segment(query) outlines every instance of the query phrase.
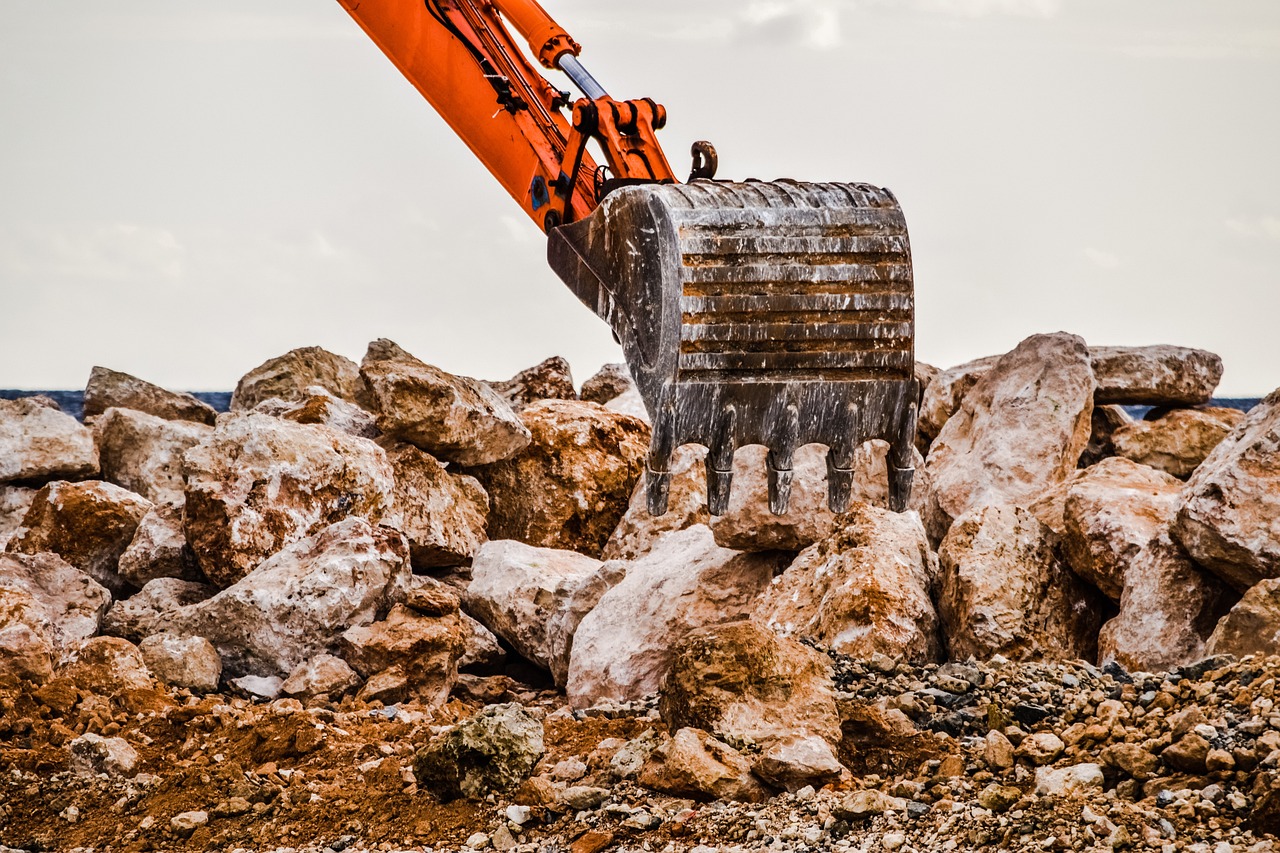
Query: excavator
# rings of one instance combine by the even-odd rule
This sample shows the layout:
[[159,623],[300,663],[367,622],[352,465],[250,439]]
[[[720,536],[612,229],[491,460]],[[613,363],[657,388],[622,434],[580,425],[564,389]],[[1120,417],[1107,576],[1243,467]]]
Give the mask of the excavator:
[[[580,61],[581,47],[535,0],[339,0],[348,13],[436,110],[546,236],[548,264],[576,296],[612,328],[653,423],[644,479],[648,508],[655,516],[667,512],[673,451],[688,443],[705,445],[708,509],[719,516],[728,508],[735,450],[750,443],[766,446],[769,509],[780,516],[789,508],[795,449],[811,443],[827,446],[828,504],[837,513],[847,510],[854,484],[854,451],[869,438],[887,441],[889,507],[901,513],[909,499],[914,472],[912,452],[919,393],[914,374],[914,286],[909,241],[902,210],[891,191],[865,183],[718,180],[716,150],[707,142],[694,142],[689,179],[679,182],[656,136],[667,120],[666,109],[649,97],[621,101],[610,96]],[[564,73],[582,97],[560,90],[534,66]]]

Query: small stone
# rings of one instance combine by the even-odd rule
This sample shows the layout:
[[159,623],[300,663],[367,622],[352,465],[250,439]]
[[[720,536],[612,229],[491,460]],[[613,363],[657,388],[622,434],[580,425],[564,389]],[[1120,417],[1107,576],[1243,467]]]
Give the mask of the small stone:
[[526,805],[509,805],[505,811],[505,817],[511,822],[522,827],[532,819],[532,809]]
[[1031,735],[1024,739],[1017,749],[1017,755],[1029,759],[1033,764],[1042,766],[1052,763],[1063,752],[1065,745],[1059,737],[1051,732],[1044,732]]
[[609,795],[609,791],[603,788],[588,786],[573,786],[564,790],[558,797],[558,801],[575,810],[591,810],[600,806]]
[[137,752],[127,741],[119,737],[103,737],[97,734],[87,732],[69,743],[72,771],[82,776],[103,773],[113,776],[127,776],[132,774],[139,760]]
[[1021,790],[1015,787],[1001,785],[993,783],[984,788],[978,795],[978,803],[983,807],[997,814],[1005,812],[1013,806],[1022,796]]
[[1008,769],[1014,765],[1015,752],[1013,745],[1006,736],[997,730],[991,730],[986,737],[986,744],[984,750],[984,759],[988,765],[994,769]]
[[1075,765],[1059,768],[1041,767],[1036,770],[1035,779],[1035,793],[1039,795],[1068,796],[1093,790],[1103,790],[1106,778],[1100,765],[1092,763],[1082,763]]
[[1211,749],[1206,757],[1205,764],[1206,770],[1211,773],[1234,770],[1236,763],[1232,753],[1224,749]]
[[189,836],[198,828],[208,824],[209,817],[208,812],[201,810],[184,812],[175,816],[170,820],[170,824],[177,833],[183,837]]
[[877,790],[862,790],[849,793],[831,811],[837,819],[852,821],[866,820],[889,811],[902,812],[906,809],[906,800],[892,796]]

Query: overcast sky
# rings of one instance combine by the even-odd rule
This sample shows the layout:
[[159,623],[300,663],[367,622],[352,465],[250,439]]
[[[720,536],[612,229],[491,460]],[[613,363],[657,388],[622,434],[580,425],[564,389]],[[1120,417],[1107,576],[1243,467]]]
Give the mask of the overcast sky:
[[[709,138],[720,151],[720,177],[868,181],[892,188],[907,214],[916,268],[918,358],[942,366],[1009,349],[1027,334],[1066,329],[1095,344],[1177,343],[1218,351],[1227,365],[1221,392],[1254,396],[1280,386],[1280,3],[1270,0],[650,0],[543,0],[584,47],[583,61],[615,97],[650,96],[667,105],[671,121],[659,137],[680,173],[692,139]],[[387,337],[444,369],[496,380],[555,353],[569,358],[579,381],[620,356],[604,323],[579,304],[545,265],[542,236],[334,0],[115,0],[111,4],[45,0],[7,5],[0,50],[0,388],[77,388],[97,363],[179,389],[229,390],[244,371],[295,346],[319,345],[359,360],[369,339]]]

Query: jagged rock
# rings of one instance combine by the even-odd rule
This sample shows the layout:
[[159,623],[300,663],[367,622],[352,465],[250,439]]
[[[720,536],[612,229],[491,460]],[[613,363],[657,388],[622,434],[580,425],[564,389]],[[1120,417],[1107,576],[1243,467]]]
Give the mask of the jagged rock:
[[964,398],[974,386],[999,360],[1001,356],[988,356],[936,372],[923,390],[917,423],[917,429],[926,447],[937,437],[948,420],[959,409]]
[[569,363],[562,357],[554,356],[518,373],[508,381],[488,382],[489,386],[515,410],[520,411],[526,406],[539,400],[550,399],[577,400],[578,396],[574,384]]
[[394,523],[394,473],[384,451],[373,442],[347,435],[324,426],[297,424],[261,414],[241,414],[221,417],[211,438],[186,453],[184,471],[187,480],[184,530],[204,574],[217,586],[226,587],[241,579],[267,556],[350,515],[376,524],[384,519]]
[[1174,535],[1199,564],[1215,573],[1242,592],[1263,579],[1280,575],[1280,390],[1276,390],[1249,412],[1245,420],[1205,459],[1187,483],[1184,501],[1173,528]]
[[924,520],[931,537],[939,541],[954,520],[972,509],[991,504],[1028,505],[1051,485],[1065,481],[1075,469],[1089,438],[1095,385],[1085,342],[1072,334],[1033,335],[997,361],[973,387],[932,444],[923,477]]
[[689,631],[748,615],[753,599],[767,586],[779,559],[775,555],[742,553],[717,546],[709,529],[701,525],[665,535],[649,553],[627,566],[625,578],[606,593],[580,623],[573,639],[566,690],[570,703],[578,709],[604,699],[631,701],[656,691],[671,665],[674,644]]
[[583,383],[580,396],[581,400],[605,404],[636,388],[626,364],[620,363],[609,363],[603,365],[598,372]]
[[1065,508],[1070,489],[1084,474],[1084,470],[1078,469],[1069,474],[1063,482],[1053,484],[1044,490],[1029,503],[1026,507],[1040,522],[1061,537],[1066,533]]
[[138,753],[125,739],[118,737],[105,737],[91,732],[87,732],[68,743],[71,770],[77,775],[88,776],[101,773],[116,777],[126,777],[132,775],[139,761]]
[[396,666],[407,675],[410,692],[430,707],[443,705],[457,677],[458,662],[465,650],[467,633],[457,612],[439,616],[425,616],[401,603],[391,609],[385,620],[366,625],[358,625],[343,632],[338,643],[340,654],[362,676],[367,677]]
[[281,692],[285,695],[297,698],[304,701],[316,698],[336,699],[346,693],[355,690],[361,683],[360,677],[342,658],[322,653],[300,664],[282,684]]
[[625,563],[605,564],[576,552],[533,547],[511,540],[489,541],[481,549],[472,566],[472,581],[463,598],[468,611],[527,659],[551,671],[557,684],[563,685],[567,679],[574,634],[582,619],[625,574]]
[[907,800],[892,796],[881,791],[872,789],[851,792],[846,794],[839,804],[832,810],[834,816],[842,820],[857,822],[865,821],[890,811],[902,814],[907,811]]
[[829,658],[795,641],[780,637],[755,621],[742,620],[692,631],[676,644],[671,668],[661,687],[659,709],[669,731],[690,727],[707,731],[725,743],[758,747],[764,755],[762,778],[792,790],[812,783],[816,788],[839,777],[842,769],[834,754],[842,736]]
[[249,411],[265,400],[273,398],[289,401],[306,398],[309,387],[319,386],[340,399],[360,405],[367,395],[357,365],[351,360],[317,347],[307,347],[292,350],[281,356],[270,359],[244,375],[238,382],[230,403],[231,412]]
[[1188,732],[1159,753],[1161,760],[1174,769],[1193,774],[1202,774],[1206,772],[1206,761],[1211,748],[1210,742],[1196,732]]
[[444,582],[431,577],[420,575],[413,575],[410,579],[410,585],[403,603],[424,616],[444,616],[458,612],[461,604],[460,594]]
[[530,441],[529,432],[510,406],[485,383],[466,377],[452,375],[417,359],[389,340],[381,339],[371,343],[360,368],[371,394],[378,427],[388,436],[414,445],[441,459],[466,465],[482,465],[509,458],[524,449]]
[[253,411],[304,424],[319,424],[356,437],[375,439],[381,435],[374,415],[357,404],[341,399],[320,386],[309,386],[298,399],[288,400],[273,397],[263,401],[253,407]]
[[142,517],[128,546],[118,560],[118,575],[133,586],[139,588],[158,578],[177,578],[190,581],[203,581],[204,577],[197,564],[194,554],[186,542],[180,509],[169,504],[159,504],[154,506]]
[[251,676],[230,679],[227,684],[233,694],[258,702],[272,701],[281,695],[283,680],[277,676]]
[[114,697],[127,690],[146,690],[154,687],[153,679],[137,646],[121,638],[100,636],[86,640],[69,651],[58,670],[58,675],[67,679],[86,692],[97,693],[105,697]]
[[1204,650],[1206,656],[1229,654],[1240,656],[1255,654],[1262,656],[1274,655],[1280,646],[1280,579],[1273,578],[1262,580],[1248,590],[1235,606],[1224,616],[1213,631]]
[[721,800],[759,803],[769,799],[770,792],[751,774],[751,763],[740,753],[703,731],[691,728],[677,730],[671,739],[655,750],[640,771],[638,783],[646,788],[675,796],[702,801]]
[[1114,403],[1132,405],[1193,405],[1205,403],[1210,399],[1221,377],[1223,369],[1221,359],[1215,354],[1203,350],[1166,345],[1136,347],[1093,346],[1089,349],[1098,386],[1095,399],[1099,404]]
[[705,465],[707,449],[699,445],[684,445],[674,451],[669,467],[671,477],[667,513],[655,517],[648,511],[647,496],[643,476],[638,480],[625,513],[606,544],[601,556],[605,560],[632,560],[646,554],[664,534],[698,525],[710,525],[711,518],[707,505]]
[[202,636],[212,642],[222,656],[224,671],[233,677],[249,674],[285,678],[304,660],[329,648],[347,628],[372,622],[404,598],[409,584],[408,546],[401,534],[386,527],[374,527],[362,518],[347,518],[289,546],[270,557],[244,578],[207,600],[168,613],[168,630]]
[[389,442],[384,445],[394,472],[396,505],[401,517],[400,528],[409,540],[413,565],[419,569],[468,565],[485,539],[490,498],[482,485],[473,477],[448,471],[445,466],[423,451],[409,444]]
[[477,620],[463,612],[461,616],[466,635],[464,652],[458,663],[459,669],[493,667],[501,666],[507,659],[507,654],[500,644],[497,636]]
[[45,553],[36,555],[0,554],[0,675],[10,673],[21,678],[42,681],[51,676],[53,664],[62,651],[96,634],[111,600],[109,592],[85,573],[72,567],[57,555]]
[[941,650],[937,618],[929,596],[930,580],[938,570],[919,518],[913,513],[899,514],[855,502],[841,520],[841,525],[827,538],[809,547],[772,583],[754,606],[754,616],[779,633],[811,638],[838,651],[864,660],[877,653],[914,660],[936,660]]
[[99,473],[98,456],[91,431],[72,417],[33,398],[20,398],[15,400],[0,400],[0,484],[18,481],[33,485],[61,479],[77,480],[95,476]]
[[[840,519],[828,507],[826,448],[818,445],[804,445],[794,453],[791,497],[788,512],[780,517],[769,509],[766,460],[768,449],[758,444],[741,448],[735,455],[733,483],[728,506],[722,516],[712,518],[710,525],[718,543],[723,547],[752,551],[779,550],[801,550],[831,535],[840,524]],[[880,507],[888,507],[887,442],[874,439],[859,446],[854,453],[852,464],[855,475],[851,495],[852,501]]]
[[563,400],[546,400],[529,405],[521,415],[532,436],[529,446],[513,458],[472,471],[490,494],[489,536],[493,539],[513,539],[539,547],[567,549],[597,557],[625,511],[634,487],[643,470],[648,449],[649,429],[635,418],[612,413],[596,404]]
[[207,600],[219,591],[208,584],[172,578],[157,578],[146,583],[140,592],[124,600],[113,602],[102,621],[102,629],[104,633],[138,642],[167,628],[169,615],[180,608]]
[[429,743],[416,757],[413,769],[419,786],[445,801],[459,798],[482,799],[491,793],[504,794],[515,789],[531,772],[544,753],[543,725],[517,704],[492,705]]
[[183,457],[188,450],[209,438],[213,433],[213,428],[202,423],[193,423],[182,420],[167,420],[131,409],[111,408],[96,419],[94,429],[99,450],[103,479],[136,493],[155,503],[171,503],[181,507],[184,500]]
[[1083,763],[1075,765],[1057,768],[1051,767],[1040,767],[1035,770],[1035,795],[1070,796],[1084,793],[1091,790],[1102,790],[1105,785],[1105,776],[1101,767],[1094,763]]
[[375,674],[366,681],[357,694],[357,700],[364,702],[380,702],[387,705],[408,701],[411,696],[411,683],[408,675],[401,666],[396,665]]
[[140,521],[152,507],[152,503],[134,493],[115,485],[97,481],[74,483],[58,481],[43,486],[34,499],[20,529],[14,533],[6,547],[9,552],[30,554],[55,553],[116,594],[125,590],[130,586],[118,573],[118,560],[133,538]]
[[0,485],[0,551],[3,551],[6,544],[11,535],[19,528],[37,493],[37,490],[18,486],[6,486]]
[[1066,558],[1073,570],[1116,602],[1120,599],[1128,568],[1141,550],[1156,537],[1167,531],[1180,502],[1182,483],[1171,475],[1122,458],[1109,458],[1088,469],[1070,486],[1064,508],[1064,529],[1063,544]]
[[102,414],[111,408],[130,409],[164,419],[211,425],[215,422],[217,413],[214,408],[187,393],[170,391],[129,374],[95,366],[91,371],[83,396],[83,416],[89,418]]
[[217,689],[222,669],[221,660],[217,651],[211,643],[202,637],[165,633],[159,633],[146,637],[139,645],[140,652],[149,671],[157,678],[171,687],[186,688],[200,692],[211,692]]
[[1076,576],[1059,560],[1047,529],[1024,508],[1005,506],[986,506],[958,518],[939,548],[938,608],[953,661],[973,656],[982,661],[998,653],[1012,660],[1094,659],[1101,614],[1101,596]]
[[1091,431],[1088,443],[1079,462],[1079,467],[1088,468],[1107,458],[1117,455],[1114,439],[1116,432],[1133,423],[1133,420],[1122,406],[1111,404],[1106,405],[1095,405],[1091,418]]
[[1143,420],[1127,424],[1113,434],[1115,454],[1184,479],[1190,475],[1245,417],[1245,413],[1229,408],[1208,407],[1200,409],[1175,409],[1154,420]]
[[1203,659],[1206,655],[1205,643],[1222,613],[1230,606],[1235,597],[1221,580],[1197,567],[1183,549],[1165,533],[1145,547],[1128,565],[1117,616],[1104,625],[1099,636],[1099,659],[1116,661],[1128,669],[1152,672],[1162,672]]

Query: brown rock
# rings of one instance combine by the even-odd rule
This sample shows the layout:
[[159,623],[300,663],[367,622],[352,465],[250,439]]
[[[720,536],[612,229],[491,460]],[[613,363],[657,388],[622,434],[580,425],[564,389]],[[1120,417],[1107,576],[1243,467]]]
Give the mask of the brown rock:
[[140,643],[139,649],[148,670],[158,679],[171,687],[186,688],[200,692],[211,692],[217,689],[221,673],[221,660],[214,646],[207,640],[201,637],[184,636],[170,633],[160,633],[149,636]]
[[170,503],[180,507],[184,501],[183,456],[188,450],[209,438],[214,432],[213,428],[202,423],[193,423],[183,420],[166,420],[142,412],[112,407],[94,421],[94,430],[99,450],[103,479],[136,493],[155,503]]
[[458,611],[460,607],[460,597],[451,587],[431,577],[414,574],[410,580],[410,586],[404,600],[404,604],[424,616],[444,616]]
[[917,425],[923,443],[926,448],[940,433],[944,425],[959,408],[965,396],[974,386],[999,360],[1001,356],[988,356],[937,372],[923,390]]
[[483,382],[466,377],[452,375],[417,359],[390,341],[381,339],[371,343],[359,370],[370,391],[379,429],[388,436],[414,445],[440,459],[467,465],[482,465],[510,458],[529,444],[529,432],[508,404]]
[[1095,405],[1091,418],[1091,431],[1089,441],[1079,463],[1080,467],[1085,468],[1092,466],[1107,458],[1117,455],[1113,437],[1117,431],[1133,423],[1133,420],[1122,406],[1109,404],[1107,405]]
[[937,567],[918,517],[854,503],[833,535],[804,550],[755,603],[753,616],[781,634],[808,637],[845,654],[865,659],[877,653],[915,660],[936,660],[940,651],[937,617],[929,596],[930,581]]
[[293,350],[281,356],[270,359],[248,373],[239,380],[231,399],[230,408],[234,412],[251,410],[263,401],[273,398],[289,401],[298,400],[307,396],[307,388],[319,386],[340,399],[359,404],[367,395],[356,364],[351,360],[316,347],[306,347]]
[[517,374],[509,380],[488,383],[514,410],[519,411],[528,405],[539,400],[550,399],[577,400],[578,396],[574,386],[569,363],[563,357],[555,356]]
[[655,791],[702,801],[725,800],[748,802],[765,802],[770,794],[752,775],[750,762],[735,750],[700,730],[685,727],[676,732],[672,739],[656,750],[642,769],[638,780],[640,785]]
[[29,484],[39,484],[54,480],[69,479],[73,480],[96,476],[99,470],[98,458],[91,431],[72,417],[33,398],[20,398],[15,400],[0,400],[0,484],[18,481]]
[[46,553],[31,556],[20,554],[0,554],[0,674],[11,673],[25,679],[46,680],[52,675],[52,666],[61,652],[96,634],[111,600],[109,592],[83,572],[69,565],[57,555]]
[[1158,757],[1137,743],[1116,743],[1103,748],[1101,755],[1103,762],[1110,766],[1118,768],[1139,781],[1144,781],[1154,776],[1158,766]]
[[1189,479],[1172,533],[1196,561],[1242,592],[1262,579],[1280,576],[1280,390],[1276,390],[1253,409],[1229,437],[1217,446]]
[[55,553],[115,593],[125,590],[130,586],[118,573],[118,560],[133,538],[140,521],[153,505],[140,496],[112,484],[95,481],[72,483],[58,481],[44,486],[37,495],[23,522],[23,527],[13,535],[7,546],[9,552],[30,554]]
[[1116,454],[1184,479],[1188,477],[1246,416],[1236,409],[1208,407],[1201,409],[1175,409],[1154,420],[1145,420],[1132,423],[1117,431],[1113,436]]
[[1243,596],[1220,621],[1209,638],[1205,651],[1205,655],[1231,654],[1239,656],[1254,654],[1266,656],[1275,655],[1280,647],[1280,577],[1260,581],[1246,592]]
[[829,658],[804,645],[778,635],[754,620],[743,619],[691,631],[677,642],[669,672],[660,690],[659,711],[668,729],[701,728],[728,742],[748,742],[763,746],[800,734],[814,734],[835,745],[840,739],[840,719],[836,706]]
[[485,539],[490,497],[476,478],[451,472],[427,453],[409,444],[389,442],[384,446],[394,472],[396,505],[401,517],[400,528],[409,539],[413,564],[418,569],[468,565]]
[[1200,569],[1179,545],[1165,533],[1150,543],[1136,556],[1127,569],[1118,615],[1103,626],[1099,636],[1099,657],[1103,660],[1113,659],[1128,669],[1159,673],[1206,657],[1205,643],[1222,613],[1230,606],[1235,596],[1218,578]]
[[1129,565],[1152,540],[1167,531],[1180,502],[1182,483],[1170,475],[1122,458],[1110,458],[1088,469],[1070,487],[1064,509],[1065,526],[1063,541],[1066,558],[1074,571],[1115,601],[1120,599]]
[[572,707],[583,708],[601,700],[631,701],[656,691],[671,665],[674,644],[689,631],[748,615],[753,599],[767,586],[779,561],[774,555],[744,553],[718,547],[708,527],[698,526],[666,535],[648,554],[626,566],[626,577],[602,596],[597,604],[581,621],[573,638],[566,691]]
[[975,508],[991,504],[1027,505],[1054,484],[1065,481],[1075,469],[1089,438],[1095,384],[1085,343],[1074,335],[1059,333],[1030,337],[996,362],[966,396],[958,412],[950,418],[931,446],[923,480],[926,526],[932,538],[941,539],[953,520]]
[[533,438],[528,447],[511,459],[473,470],[490,495],[489,537],[495,539],[514,539],[539,547],[573,550],[597,557],[625,511],[633,489],[642,472],[648,449],[649,429],[633,417],[612,413],[596,404],[577,401],[549,400],[533,403],[521,415]]
[[952,659],[962,660],[971,655],[982,660],[998,653],[1012,660],[1093,659],[1102,615],[1102,598],[1059,561],[1048,532],[1026,509],[1006,506],[987,506],[958,518],[939,549],[938,607]]
[[169,623],[169,615],[180,608],[206,600],[217,593],[217,589],[207,584],[171,578],[158,578],[147,583],[140,592],[126,599],[112,603],[102,622],[103,633],[124,638],[137,643],[154,634],[165,630]]
[[1098,384],[1096,402],[1101,404],[1112,403],[1131,405],[1194,405],[1208,402],[1220,379],[1223,369],[1220,357],[1207,351],[1175,346],[1161,345],[1140,347],[1094,346],[1089,350]]
[[142,518],[128,546],[119,558],[117,571],[121,578],[137,589],[158,578],[178,578],[190,581],[204,581],[204,576],[197,564],[194,553],[186,543],[180,509],[168,504],[154,505]]
[[710,525],[711,519],[707,505],[705,462],[707,449],[699,445],[685,445],[676,449],[669,464],[671,477],[667,512],[656,517],[649,513],[643,477],[638,480],[632,493],[629,505],[605,546],[601,557],[605,560],[633,560],[649,552],[663,535],[697,525]]
[[260,414],[225,415],[209,440],[187,452],[184,468],[187,482],[184,525],[186,536],[205,574],[214,583],[225,588],[245,576],[267,556],[346,517],[362,517],[376,524],[385,518],[394,521],[394,474],[383,450],[374,443],[321,426],[297,424]]
[[409,692],[430,707],[443,705],[457,676],[458,662],[465,649],[466,632],[458,612],[442,616],[424,616],[403,605],[395,605],[388,614],[385,621],[350,628],[342,634],[338,644],[341,655],[360,674],[367,677],[396,666],[407,676]]
[[130,409],[164,419],[211,425],[216,421],[216,409],[187,393],[173,392],[125,373],[95,366],[92,370],[84,392],[83,413],[86,418],[97,416],[112,408]]
[[112,637],[96,637],[85,641],[71,650],[58,670],[58,675],[68,679],[86,692],[97,693],[105,697],[113,697],[127,690],[146,690],[154,687],[154,682],[138,647],[123,639]]
[[1207,740],[1198,734],[1192,732],[1184,735],[1179,739],[1160,753],[1160,758],[1171,767],[1177,770],[1189,773],[1200,774],[1206,772],[1206,762],[1211,746]]
[[622,363],[610,363],[602,366],[599,371],[583,383],[580,398],[585,401],[605,404],[629,391],[634,390],[635,386],[627,366]]
[[279,398],[271,398],[260,403],[253,408],[254,412],[268,414],[298,423],[322,425],[353,436],[374,439],[381,435],[374,415],[357,404],[339,398],[320,386],[311,386],[303,390],[299,398],[286,401]]

